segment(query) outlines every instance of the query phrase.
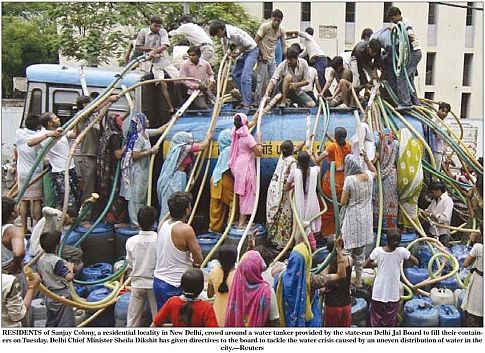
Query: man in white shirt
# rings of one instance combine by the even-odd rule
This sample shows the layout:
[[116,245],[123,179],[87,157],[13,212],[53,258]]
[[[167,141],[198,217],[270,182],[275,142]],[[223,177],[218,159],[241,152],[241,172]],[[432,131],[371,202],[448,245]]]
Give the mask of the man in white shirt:
[[157,217],[157,213],[156,209],[150,206],[142,207],[138,212],[137,218],[140,228],[140,232],[136,235],[128,239],[126,243],[126,258],[128,267],[131,271],[130,275],[132,279],[131,284],[131,294],[127,316],[127,327],[140,327],[142,323],[142,319],[145,303],[148,301],[153,319],[157,311],[157,307],[153,287],[154,272],[156,263],[156,255],[157,249],[156,245],[157,239],[157,233],[153,231]]
[[277,68],[267,87],[265,95],[269,97],[271,94],[275,86],[279,83],[282,94],[281,103],[279,105],[286,106],[287,97],[293,102],[301,106],[309,108],[314,107],[316,104],[308,94],[303,91],[302,88],[310,83],[310,78],[309,67],[305,59],[300,58],[298,50],[294,48],[289,48],[287,51],[287,57]]
[[322,88],[319,82],[318,74],[317,70],[313,67],[309,65],[309,75],[310,81],[309,79],[309,84],[303,87],[302,88],[302,89],[312,100],[316,102],[316,98],[314,94],[314,87],[316,87],[318,93],[319,92],[320,92]]
[[[259,53],[259,49],[254,39],[246,32],[229,24],[225,24],[219,21],[215,21],[211,24],[209,32],[211,36],[216,36],[220,38],[225,52],[230,52],[233,58],[237,58],[232,71],[232,77],[241,94],[241,108],[249,108],[252,101],[252,72]],[[234,44],[237,48],[233,51],[229,51],[229,44]]]
[[[40,117],[38,114],[29,114],[25,120],[25,128],[16,129],[16,152],[17,160],[16,167],[18,188],[22,189],[28,175],[33,166],[39,152],[39,148],[32,148],[27,145],[28,140],[37,134],[40,129],[40,125],[39,121]],[[30,232],[27,225],[28,211],[30,207],[32,221],[37,222],[41,217],[41,212],[43,195],[42,188],[42,180],[39,181],[28,187],[21,200],[20,207],[20,213],[23,229],[25,234]],[[42,171],[42,163],[37,166],[32,178],[37,177]]]
[[[443,225],[449,226],[451,221],[454,203],[453,201],[446,191],[444,183],[440,182],[432,182],[428,188],[432,198],[431,203],[426,210],[420,210],[421,214],[425,217],[429,217],[434,222]],[[450,234],[449,229],[441,227],[440,226],[431,224],[429,230],[430,235],[435,238],[439,238],[440,242],[447,247],[449,246]]]
[[258,103],[265,91],[269,80],[273,75],[277,65],[275,60],[276,44],[281,39],[282,47],[282,52],[285,53],[286,49],[285,31],[281,24],[283,17],[283,12],[277,9],[272,12],[270,21],[264,22],[259,28],[255,40],[259,48],[259,52],[258,63],[256,69],[257,79],[257,83],[255,95],[255,102]]
[[183,15],[179,20],[179,27],[176,29],[169,32],[168,35],[171,37],[178,35],[182,35],[189,41],[192,46],[196,46],[200,47],[201,53],[201,58],[210,63],[213,64],[214,56],[215,51],[213,42],[209,35],[205,32],[203,28],[193,22],[189,15]]
[[[41,115],[40,122],[44,129],[34,137],[28,141],[28,146],[32,147],[39,144],[44,147],[50,142],[49,138],[59,138],[54,144],[47,154],[47,158],[51,166],[52,181],[54,188],[54,193],[58,209],[63,208],[65,188],[64,182],[67,159],[70,152],[70,148],[68,138],[75,138],[76,135],[74,131],[70,131],[66,135],[61,137],[61,132],[59,131],[61,124],[59,117],[55,114],[51,112],[47,112]],[[72,158],[69,167],[69,183],[70,187],[69,198],[69,205],[79,209],[81,196],[78,186],[78,178]]]
[[[141,65],[141,70],[147,73],[152,74],[155,79],[163,79],[166,71],[170,78],[177,78],[179,75],[179,71],[171,64],[167,50],[170,45],[168,34],[166,30],[161,28],[162,20],[159,16],[152,16],[150,27],[142,29],[139,31],[136,43],[135,50],[144,52],[148,52],[149,56],[152,60]],[[170,112],[174,112],[166,82],[161,82],[162,94],[166,101]]]
[[303,57],[307,54],[310,61],[317,70],[318,74],[319,81],[322,86],[326,84],[325,72],[327,65],[327,57],[317,43],[313,36],[314,32],[314,28],[309,27],[305,29],[305,32],[299,31],[292,31],[287,33],[291,38],[295,38],[298,36],[304,40],[305,44],[305,50],[299,55]]
[[410,20],[402,17],[400,9],[392,5],[388,10],[387,16],[390,21],[395,24],[402,22],[409,37],[409,41],[412,46],[408,64],[406,68],[408,77],[412,87],[412,91],[408,86],[407,80],[404,74],[397,78],[397,87],[401,108],[407,108],[412,105],[421,105],[417,96],[416,88],[414,82],[414,78],[417,72],[417,67],[422,57],[422,54],[419,42],[414,28]]

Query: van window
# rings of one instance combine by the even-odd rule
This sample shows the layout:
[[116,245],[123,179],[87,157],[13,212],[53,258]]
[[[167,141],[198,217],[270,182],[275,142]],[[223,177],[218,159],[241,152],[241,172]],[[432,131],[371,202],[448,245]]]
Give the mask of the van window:
[[76,100],[80,94],[76,91],[56,90],[53,95],[53,111],[60,119],[62,125],[66,123],[69,119],[75,115],[76,111]]
[[42,93],[41,89],[33,89],[31,93],[31,96],[29,108],[29,114],[41,114],[42,106]]

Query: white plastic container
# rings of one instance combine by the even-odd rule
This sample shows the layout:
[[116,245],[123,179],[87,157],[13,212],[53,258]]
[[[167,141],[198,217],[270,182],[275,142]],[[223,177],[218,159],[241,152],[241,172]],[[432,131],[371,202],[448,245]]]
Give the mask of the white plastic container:
[[455,300],[453,292],[449,289],[445,288],[432,288],[430,292],[430,297],[432,301],[432,304],[436,306],[446,304],[451,305],[455,305]]

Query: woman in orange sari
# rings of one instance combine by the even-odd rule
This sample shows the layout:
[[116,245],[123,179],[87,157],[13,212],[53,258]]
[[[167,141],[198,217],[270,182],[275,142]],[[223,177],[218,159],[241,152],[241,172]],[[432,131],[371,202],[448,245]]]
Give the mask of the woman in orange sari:
[[[335,183],[337,198],[337,200],[340,200],[343,188],[344,180],[344,161],[347,154],[351,153],[351,146],[350,142],[346,141],[347,133],[346,129],[342,127],[337,127],[334,133],[335,139],[336,140],[327,145],[326,150],[314,159],[318,165],[326,158],[329,163],[335,160]],[[321,234],[324,236],[329,236],[336,233],[334,215],[334,211],[332,202],[327,202],[328,209],[327,212],[322,215],[322,223]],[[327,170],[322,179],[322,191],[329,201],[332,200],[330,182],[330,170]]]

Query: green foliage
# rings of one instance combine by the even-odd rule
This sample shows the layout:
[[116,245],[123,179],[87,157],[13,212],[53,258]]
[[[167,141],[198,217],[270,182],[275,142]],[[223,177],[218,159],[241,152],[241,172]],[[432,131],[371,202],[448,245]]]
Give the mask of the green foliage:
[[58,62],[58,49],[55,44],[56,30],[55,23],[43,14],[50,6],[49,4],[35,3],[2,3],[2,97],[14,97],[12,78],[17,76],[24,77],[26,67],[32,64],[39,63],[54,63]]
[[106,63],[126,41],[126,35],[121,29],[117,28],[119,24],[119,20],[116,3],[68,2],[70,3],[58,3],[49,13],[51,17],[57,19],[58,31],[58,36],[56,42],[60,49],[62,55],[81,61],[86,61],[88,65],[96,66],[102,63]]
[[[89,65],[95,66],[104,63],[115,57],[121,58],[135,31],[149,26],[151,16],[156,15],[162,17],[163,27],[168,30],[178,26],[178,20],[183,13],[183,2],[177,2],[51,2],[3,2],[2,7],[2,56],[3,64],[2,71],[3,93],[11,90],[13,76],[24,76],[26,67],[34,63],[48,63],[57,62],[57,50],[63,55]],[[254,35],[260,23],[249,16],[240,4],[225,2],[190,2],[190,11],[194,21],[207,29],[211,21],[218,20],[235,25]]]
[[220,3],[216,2],[210,3],[199,3],[191,3],[191,15],[194,21],[195,22],[203,26],[208,26],[211,21],[218,20],[238,27],[246,31],[252,35],[255,36],[260,24],[260,22],[249,15],[245,10],[243,6],[237,3]]

